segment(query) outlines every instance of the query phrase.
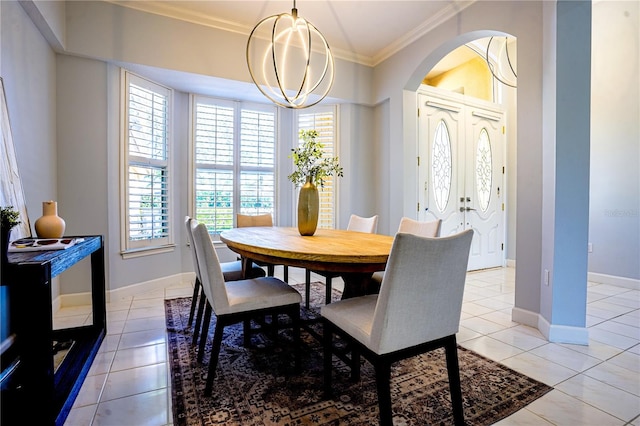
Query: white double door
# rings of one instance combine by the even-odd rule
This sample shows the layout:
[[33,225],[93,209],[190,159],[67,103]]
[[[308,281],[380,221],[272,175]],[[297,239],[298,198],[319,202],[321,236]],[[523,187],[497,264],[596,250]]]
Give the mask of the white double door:
[[499,106],[453,93],[447,93],[425,87],[418,92],[419,114],[419,195],[419,220],[442,219],[441,236],[451,235],[466,229],[474,229],[474,234],[470,254],[468,269],[473,270],[502,266],[504,262],[504,142],[504,113]]

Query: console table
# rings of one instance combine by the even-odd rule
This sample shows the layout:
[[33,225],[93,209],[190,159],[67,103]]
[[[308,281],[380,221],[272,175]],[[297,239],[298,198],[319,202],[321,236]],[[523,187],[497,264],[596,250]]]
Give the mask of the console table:
[[[16,362],[10,378],[6,379],[2,391],[2,419],[15,418],[20,424],[63,425],[106,333],[105,283],[104,245],[102,236],[82,236],[83,240],[64,250],[9,253],[7,270],[3,272],[3,284],[9,287],[12,328],[15,339]],[[91,262],[92,324],[53,331],[51,280],[89,255]],[[63,360],[54,371],[53,341],[64,342],[74,342]]]

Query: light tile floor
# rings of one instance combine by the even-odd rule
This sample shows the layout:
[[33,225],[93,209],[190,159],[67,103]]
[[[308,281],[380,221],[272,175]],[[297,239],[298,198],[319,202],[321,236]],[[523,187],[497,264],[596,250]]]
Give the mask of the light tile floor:
[[[515,270],[510,267],[468,273],[458,341],[461,345],[554,387],[552,391],[498,424],[503,425],[560,425],[575,426],[640,425],[640,291],[603,284],[588,283],[587,323],[591,342],[588,346],[548,343],[538,330],[511,321],[511,311],[514,301]],[[192,287],[185,285],[158,290],[123,300],[113,301],[107,305],[108,334],[92,367],[65,425],[114,425],[119,426],[168,425],[172,423],[171,397],[163,299],[192,295]],[[89,315],[88,307],[61,308],[56,314],[54,324],[59,328],[87,322]],[[304,270],[290,268],[290,283],[304,282]],[[339,280],[334,280],[334,285],[340,286]],[[318,275],[312,279],[322,280]]]

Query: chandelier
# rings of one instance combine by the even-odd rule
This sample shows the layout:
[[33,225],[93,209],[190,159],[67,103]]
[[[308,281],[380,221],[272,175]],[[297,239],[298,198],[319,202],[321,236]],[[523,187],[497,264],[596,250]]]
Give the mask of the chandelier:
[[246,50],[247,65],[252,79],[260,91],[273,102],[282,107],[298,109],[305,108],[315,105],[325,98],[332,86],[334,78],[334,59],[327,41],[317,28],[306,20],[298,16],[295,0],[294,0],[291,14],[285,13],[270,16],[260,21],[250,33]]
[[[496,60],[497,66],[497,71],[489,59],[491,47],[494,38],[492,35],[487,44],[485,59],[489,69],[494,78],[505,85],[513,88],[517,88],[517,73],[512,63],[508,48],[509,41],[508,37],[504,37],[503,49],[498,51],[498,59]],[[503,72],[503,67],[499,66],[505,62],[508,66],[507,73]]]

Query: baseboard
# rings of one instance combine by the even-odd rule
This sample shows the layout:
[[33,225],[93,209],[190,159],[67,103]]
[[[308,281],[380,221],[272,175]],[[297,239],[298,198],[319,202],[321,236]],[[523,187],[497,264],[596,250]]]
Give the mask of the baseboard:
[[514,307],[512,310],[512,321],[529,326],[534,328],[538,328],[538,313],[537,313],[520,308]]
[[[131,297],[151,291],[178,286],[193,282],[194,276],[194,272],[188,272],[143,282],[112,290],[107,290],[105,296],[107,302]],[[92,303],[92,296],[91,292],[76,293],[61,295],[54,299],[52,308],[54,312],[63,307],[89,305]]]
[[571,344],[587,346],[589,345],[589,332],[586,327],[564,326],[552,325],[550,329],[548,339],[550,342],[557,343]]
[[156,290],[171,287],[179,286],[193,279],[194,273],[181,273],[170,276],[160,278],[139,283],[108,291],[107,292],[107,301],[123,299]]
[[55,300],[53,308],[54,312],[62,307],[79,306],[92,304],[92,292],[84,292],[80,293],[65,294],[58,296]]
[[506,259],[506,266],[510,268],[515,268],[516,264],[516,260],[514,259]]
[[629,278],[596,273],[588,272],[588,281],[593,282],[612,285],[630,289],[635,290],[640,290],[640,280],[636,279]]
[[581,327],[551,324],[541,315],[539,315],[539,321],[538,330],[546,337],[549,342],[582,345],[588,346],[589,342],[589,335],[587,327]]
[[588,345],[589,339],[587,327],[580,327],[550,324],[541,314],[519,308],[512,308],[512,321],[538,329],[549,342],[558,343],[576,344],[581,345]]

